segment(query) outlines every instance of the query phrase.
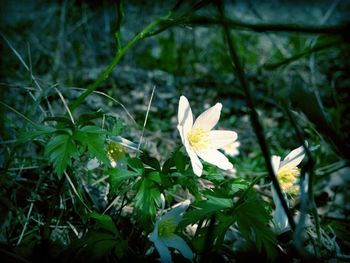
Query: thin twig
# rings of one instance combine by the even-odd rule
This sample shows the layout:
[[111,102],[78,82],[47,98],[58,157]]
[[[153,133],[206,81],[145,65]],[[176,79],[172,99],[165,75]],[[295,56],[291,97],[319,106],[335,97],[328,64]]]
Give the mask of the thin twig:
[[[228,25],[225,23],[221,25],[223,25],[224,33],[228,46],[231,59],[235,68],[233,68],[239,79],[242,88],[245,94],[245,98],[247,103],[250,110],[250,118],[254,131],[256,135],[262,152],[264,157],[265,163],[274,187],[279,198],[281,202],[283,208],[286,214],[290,225],[293,231],[295,228],[295,223],[292,215],[288,208],[287,204],[284,198],[281,190],[276,176],[273,169],[271,162],[269,150],[264,134],[263,127],[260,122],[259,117],[255,108],[254,101],[253,97],[245,77],[244,75],[244,71],[242,67],[240,59],[234,46]],[[218,11],[221,17],[224,18],[224,12],[223,7],[221,2],[217,4]]]

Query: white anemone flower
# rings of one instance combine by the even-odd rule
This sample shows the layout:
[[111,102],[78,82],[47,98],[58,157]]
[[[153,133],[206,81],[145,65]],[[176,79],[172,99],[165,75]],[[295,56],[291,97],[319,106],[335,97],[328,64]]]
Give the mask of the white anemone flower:
[[222,104],[218,103],[204,112],[193,122],[193,114],[189,102],[185,96],[181,96],[180,98],[178,110],[178,129],[184,146],[190,158],[193,171],[197,176],[201,176],[203,170],[203,166],[198,157],[209,163],[214,165],[224,170],[229,170],[233,168],[233,166],[229,161],[225,155],[217,150],[223,148],[227,145],[237,140],[237,133],[233,131],[221,130],[212,130],[214,126],[218,123],[220,116]]
[[153,232],[150,234],[149,239],[154,243],[155,247],[160,255],[161,262],[164,263],[172,262],[171,257],[171,251],[167,248],[171,247],[176,249],[186,258],[190,260],[194,259],[194,254],[190,248],[184,240],[179,236],[174,233],[178,225],[181,221],[184,213],[190,205],[190,200],[186,200],[176,205],[169,211],[157,219]]
[[[271,160],[274,172],[277,176],[280,185],[285,199],[288,205],[288,200],[286,197],[286,193],[291,194],[296,194],[299,192],[299,188],[297,184],[299,175],[300,175],[300,170],[297,166],[301,163],[305,155],[304,147],[300,146],[289,153],[282,162],[280,156],[273,155]],[[276,191],[273,185],[271,188],[272,192],[273,200],[275,204],[275,211],[273,216],[277,232],[282,233],[289,229],[289,225],[287,216],[283,208],[279,198]]]
[[223,148],[225,154],[231,156],[231,157],[235,157],[235,156],[239,155],[239,149],[238,149],[240,145],[240,142],[239,141],[235,141],[235,142],[229,144],[224,147]]

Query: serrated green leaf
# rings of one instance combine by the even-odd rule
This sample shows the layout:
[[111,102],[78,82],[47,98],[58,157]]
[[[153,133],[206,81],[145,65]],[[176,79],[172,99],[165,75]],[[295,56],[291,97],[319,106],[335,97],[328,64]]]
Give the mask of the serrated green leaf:
[[141,183],[137,193],[135,197],[135,207],[138,211],[140,215],[141,221],[149,222],[152,219],[156,216],[157,207],[161,206],[160,205],[160,192],[158,188],[156,188],[156,187],[152,181],[146,178],[144,178]]
[[127,164],[129,167],[140,175],[142,175],[144,172],[144,167],[142,161],[138,158],[134,157],[136,158],[129,157],[127,160]]
[[190,211],[185,214],[184,219],[181,225],[186,225],[193,224],[198,221],[207,218],[209,218],[212,214],[224,209],[228,209],[233,207],[233,203],[232,199],[228,198],[214,197],[216,196],[207,195],[208,200],[201,201],[192,205],[195,209],[195,210]]
[[[237,208],[236,217],[238,228],[246,239],[250,239],[256,242],[257,247],[260,252],[263,247],[271,260],[277,256],[276,243],[276,238],[273,232],[268,226],[270,216],[267,212],[264,207],[259,200],[250,200],[245,202]],[[254,235],[252,238],[252,231],[254,231]]]
[[156,171],[153,171],[147,174],[147,178],[159,184],[161,183],[161,180],[160,173]]
[[74,138],[80,142],[83,146],[86,146],[89,153],[100,161],[106,163],[110,162],[109,161],[106,154],[105,145],[105,131],[102,129],[96,126],[87,126],[83,127],[79,130],[74,132]]
[[73,141],[71,136],[63,134],[64,135],[58,135],[52,138],[47,145],[45,149],[45,154],[53,164],[55,172],[60,176],[61,176],[67,167],[67,166],[71,165],[71,158],[77,155],[78,151],[76,146]]
[[229,189],[230,189],[232,194],[234,194],[239,191],[241,190],[245,190],[249,187],[250,183],[246,180],[242,178],[236,178],[231,180],[227,183],[229,184]]

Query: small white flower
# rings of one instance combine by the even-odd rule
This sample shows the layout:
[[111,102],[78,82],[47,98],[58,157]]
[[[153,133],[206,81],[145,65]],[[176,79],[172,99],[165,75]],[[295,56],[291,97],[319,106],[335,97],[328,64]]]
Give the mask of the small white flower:
[[204,112],[193,122],[193,116],[191,108],[187,99],[184,95],[180,97],[178,112],[178,129],[184,146],[190,158],[193,171],[197,176],[201,176],[203,167],[198,157],[209,163],[215,165],[221,169],[226,170],[232,169],[233,165],[229,161],[225,155],[218,150],[233,142],[237,139],[237,133],[233,131],[219,130],[212,130],[219,120],[222,106],[222,104],[218,103]]
[[225,154],[230,156],[233,157],[239,155],[239,151],[238,149],[240,145],[240,142],[239,141],[235,141],[235,142],[229,144],[224,147],[223,148]]
[[[276,175],[279,182],[284,195],[287,193],[292,194],[298,193],[299,189],[297,183],[298,178],[300,174],[300,170],[297,166],[301,163],[305,155],[304,147],[300,146],[289,153],[282,162],[280,156],[273,155],[271,160],[274,172]],[[274,214],[274,221],[276,225],[276,231],[280,233],[286,231],[289,227],[288,219],[275,189],[272,185],[271,187],[273,199],[276,207]],[[288,205],[288,198],[284,197]]]
[[168,247],[176,248],[186,259],[193,260],[194,254],[190,248],[184,240],[179,236],[174,233],[178,225],[181,221],[184,213],[190,205],[190,201],[187,200],[176,205],[168,212],[158,218],[155,224],[154,231],[150,234],[149,239],[154,243],[155,247],[160,255],[161,261],[162,263],[166,263],[171,262],[171,253]]

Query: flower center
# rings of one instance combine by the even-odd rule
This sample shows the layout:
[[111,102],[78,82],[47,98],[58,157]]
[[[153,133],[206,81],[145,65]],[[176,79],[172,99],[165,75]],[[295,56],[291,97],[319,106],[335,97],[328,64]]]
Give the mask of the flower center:
[[204,150],[209,148],[210,142],[209,136],[209,132],[205,131],[204,130],[199,128],[200,129],[194,129],[190,131],[187,135],[187,139],[188,139],[190,145],[197,150]]
[[174,236],[174,233],[176,229],[177,225],[174,219],[172,218],[168,218],[170,219],[162,220],[160,221],[158,227],[158,235],[161,237],[170,237]]
[[277,174],[282,190],[288,193],[292,194],[296,194],[299,190],[297,185],[296,184],[297,178],[300,174],[300,169],[296,167],[291,167],[285,166],[278,170],[278,174]]

